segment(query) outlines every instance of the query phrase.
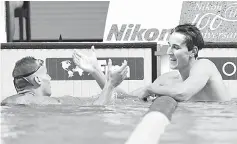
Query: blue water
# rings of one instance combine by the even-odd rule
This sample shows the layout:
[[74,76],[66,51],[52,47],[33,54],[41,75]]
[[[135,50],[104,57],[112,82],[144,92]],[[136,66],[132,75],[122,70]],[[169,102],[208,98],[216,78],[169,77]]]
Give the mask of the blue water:
[[[148,108],[151,103],[145,103],[137,100],[130,99],[128,100],[117,100],[114,105],[106,106],[83,106],[71,105],[49,106],[25,106],[1,107],[1,129],[2,143],[9,144],[75,144],[123,144],[127,139],[148,109]],[[165,144],[237,144],[237,100],[226,103],[179,103],[178,107],[173,115],[171,123],[166,129],[165,133],[161,137],[160,143]]]

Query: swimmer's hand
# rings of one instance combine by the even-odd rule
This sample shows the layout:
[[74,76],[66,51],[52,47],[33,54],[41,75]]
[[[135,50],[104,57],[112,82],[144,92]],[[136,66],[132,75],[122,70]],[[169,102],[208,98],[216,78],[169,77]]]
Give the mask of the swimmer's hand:
[[141,88],[138,90],[136,90],[136,94],[132,94],[138,96],[139,99],[143,101],[148,101],[148,97],[151,95],[148,93],[148,89],[149,85],[147,86],[145,86]]
[[115,69],[112,68],[112,61],[113,60],[109,59],[108,66],[108,68],[106,72],[106,81],[105,86],[104,86],[102,91],[98,98],[92,103],[95,105],[106,105],[114,101],[114,100],[116,96],[114,92],[113,91],[126,77],[127,71],[128,73],[127,61],[123,61],[125,62],[120,66]]
[[98,69],[99,67],[99,66],[96,55],[95,50],[93,45],[91,48],[91,53],[93,53],[89,56],[87,56],[82,53],[78,51],[74,50],[74,52],[72,56],[73,60],[76,65],[77,66],[83,70],[87,72],[92,73]]
[[121,66],[115,69],[112,69],[112,61],[113,60],[109,59],[108,66],[107,74],[106,79],[107,77],[107,82],[113,86],[113,87],[117,87],[126,77],[128,70],[127,62],[125,59]]
[[152,101],[158,97],[160,96],[156,94],[154,94],[152,90],[157,87],[155,84],[150,84],[141,89],[137,96],[138,96],[139,99],[143,101],[147,101],[145,102],[149,101]]

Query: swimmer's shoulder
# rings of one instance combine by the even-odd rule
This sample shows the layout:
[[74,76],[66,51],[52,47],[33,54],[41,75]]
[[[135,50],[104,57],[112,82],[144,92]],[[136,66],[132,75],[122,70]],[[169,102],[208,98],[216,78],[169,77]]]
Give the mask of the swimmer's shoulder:
[[9,104],[7,103],[10,103],[10,100],[11,102],[13,98],[11,97],[13,96],[10,96],[6,98],[1,101],[1,106],[5,106]]
[[33,105],[31,104],[37,105],[41,105],[56,104],[60,104],[60,100],[56,98],[45,96],[35,96],[27,95],[18,94],[8,97],[1,102],[1,106],[8,106],[12,105],[10,106],[17,105]]
[[211,60],[207,59],[203,59],[205,58],[201,59],[197,60],[197,61],[196,65],[204,67],[207,67],[208,66],[212,68],[213,67],[215,67],[215,65]]
[[203,71],[211,75],[219,73],[219,72],[216,66],[211,60],[207,59],[199,59],[195,64],[193,68],[193,69],[197,70],[198,68],[199,72],[201,70],[205,70]]
[[20,104],[26,104],[24,103],[19,101],[22,101],[24,99],[21,97],[24,97],[24,95],[18,94],[15,95],[13,95],[6,98],[1,102],[1,106],[15,105]]

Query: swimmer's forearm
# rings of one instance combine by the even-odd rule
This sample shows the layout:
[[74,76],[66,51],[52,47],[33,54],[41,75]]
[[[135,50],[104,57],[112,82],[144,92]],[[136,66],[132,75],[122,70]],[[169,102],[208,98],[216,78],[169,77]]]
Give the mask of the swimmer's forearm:
[[[98,68],[96,68],[94,72],[91,73],[91,74],[96,81],[102,90],[104,87],[106,82],[106,78],[103,72]],[[121,89],[119,88],[115,88],[116,93],[118,94],[118,98],[123,98],[131,96],[131,95],[127,93]]]
[[191,97],[189,96],[184,94],[183,90],[181,90],[183,89],[176,86],[159,86],[157,87],[148,87],[147,92],[148,90],[148,93],[160,95],[164,95],[169,96],[173,98],[178,101],[185,101],[189,99]]
[[128,93],[119,88],[116,88],[115,90],[117,94],[117,98],[121,99],[128,98],[132,98],[136,97],[141,98],[149,96],[149,92],[148,94],[145,87],[143,87],[138,89],[137,89],[131,92],[128,92]]
[[149,93],[147,91],[147,87],[145,86],[140,88],[139,88],[129,93],[129,95],[141,97],[145,97],[149,95]]
[[[117,87],[118,88],[115,88],[116,93],[117,91],[118,97],[119,98],[132,97],[136,96],[135,97],[147,96],[148,94],[146,90],[146,87],[140,88],[134,91],[128,93],[121,89]],[[91,74],[96,81],[102,90],[104,87],[106,82],[106,78],[104,74],[101,70],[99,66],[96,66],[95,70]]]
[[114,88],[110,83],[111,82],[107,82],[104,87],[101,93],[97,99],[95,100],[93,104],[96,105],[103,105],[107,104],[111,101],[112,97],[112,95]]
[[91,74],[96,81],[100,87],[102,89],[103,89],[106,82],[106,78],[104,74],[100,69],[99,66],[95,68],[95,71],[91,73]]
[[140,97],[138,98],[146,97],[150,95],[146,90],[146,87],[139,88],[131,92],[128,92],[128,93],[121,89],[117,87],[116,89],[115,87],[115,90],[117,94],[117,98],[123,99],[126,98],[131,97],[129,98],[134,97]]

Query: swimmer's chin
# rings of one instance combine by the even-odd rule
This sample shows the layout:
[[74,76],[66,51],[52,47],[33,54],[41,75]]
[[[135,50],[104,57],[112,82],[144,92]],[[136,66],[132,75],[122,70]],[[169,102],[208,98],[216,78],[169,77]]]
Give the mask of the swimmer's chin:
[[174,70],[178,69],[178,65],[174,65],[169,63],[169,68],[173,70]]
[[170,65],[170,69],[175,70],[177,70],[177,67],[171,67]]

